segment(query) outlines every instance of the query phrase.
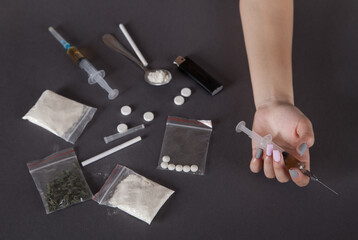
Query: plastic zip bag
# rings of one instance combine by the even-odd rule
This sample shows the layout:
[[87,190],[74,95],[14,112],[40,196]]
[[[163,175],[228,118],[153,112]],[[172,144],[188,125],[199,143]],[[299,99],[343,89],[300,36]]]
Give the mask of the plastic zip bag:
[[92,193],[86,181],[82,172],[73,148],[69,148],[61,151],[56,152],[46,158],[30,162],[27,165],[30,173],[40,194],[44,206],[47,214],[66,208],[75,204],[83,202],[92,198]]
[[173,191],[150,180],[121,165],[116,165],[116,166],[99,192],[94,196],[93,200],[99,203],[99,204],[118,208],[123,211],[149,224],[150,224],[161,207],[174,192]]
[[33,123],[41,127],[42,127],[56,135],[73,144],[81,134],[88,123],[93,117],[97,109],[92,107],[90,107],[59,95],[49,90],[45,90],[36,103],[23,118],[24,120],[28,120]]
[[212,130],[212,124],[210,120],[199,120],[187,119],[173,116],[169,116],[167,120],[162,146],[160,157],[158,164],[158,169],[175,171],[203,175],[205,172],[206,159]]

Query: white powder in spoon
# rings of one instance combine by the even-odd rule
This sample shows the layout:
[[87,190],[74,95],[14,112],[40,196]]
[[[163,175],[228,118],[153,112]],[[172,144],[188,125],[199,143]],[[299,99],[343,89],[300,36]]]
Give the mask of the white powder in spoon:
[[148,79],[151,83],[156,84],[162,84],[167,82],[171,76],[167,72],[167,71],[160,70],[156,70],[156,71],[149,72],[148,77]]
[[109,204],[113,207],[116,207],[133,216],[149,224],[150,224],[157,213],[162,206],[166,201],[174,192],[173,191],[154,182],[153,182],[146,178],[139,175],[130,174],[117,185],[113,195],[109,200]]

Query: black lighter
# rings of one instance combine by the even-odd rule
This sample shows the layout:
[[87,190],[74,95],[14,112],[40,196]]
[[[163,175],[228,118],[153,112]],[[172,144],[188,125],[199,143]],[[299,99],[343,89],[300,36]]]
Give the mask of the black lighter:
[[208,73],[187,57],[178,56],[174,61],[174,64],[176,64],[180,70],[184,72],[213,96],[220,92],[223,88],[223,86],[208,74]]

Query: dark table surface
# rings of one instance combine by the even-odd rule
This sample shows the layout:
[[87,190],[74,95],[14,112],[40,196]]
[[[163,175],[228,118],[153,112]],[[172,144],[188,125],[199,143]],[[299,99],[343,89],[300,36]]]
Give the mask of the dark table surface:
[[[250,142],[247,137],[235,133],[234,129],[238,121],[245,120],[250,128],[255,110],[237,1],[188,1],[148,0],[106,1],[50,1],[2,0],[0,10],[0,83],[1,119],[0,154],[1,158],[0,239],[358,239],[357,145],[357,91],[358,87],[357,46],[358,1],[342,1],[324,0],[295,2],[295,19],[293,52],[295,103],[311,120],[314,126],[316,142],[311,151],[311,169],[341,195],[336,196],[315,183],[300,189],[292,183],[282,184],[249,171],[249,162],[251,155]],[[73,146],[43,129],[21,119],[47,88],[64,96],[98,108],[96,115],[74,146],[80,162],[125,140],[108,145],[104,144],[103,137],[114,132],[118,123],[124,122],[132,126],[142,123],[142,112],[153,111],[157,117],[141,134],[144,138],[142,142],[86,167],[83,171],[93,192],[98,192],[116,163],[124,165],[148,178],[176,191],[149,225],[122,212],[89,201],[46,216],[39,194],[25,164],[29,161],[45,157],[55,151]],[[212,119],[214,128],[209,149],[205,176],[198,176],[156,170],[167,115],[173,115],[197,119]],[[101,40],[101,34],[112,33],[129,49],[128,43],[118,29],[118,23],[124,23],[152,68],[161,67],[169,69],[173,75],[172,83],[161,87],[153,87],[143,81],[143,72],[136,66],[104,45]],[[104,69],[107,73],[106,79],[110,85],[120,90],[120,96],[112,101],[108,100],[104,91],[98,86],[90,86],[85,76],[66,55],[64,50],[46,29],[52,25],[71,43],[84,50],[98,69]],[[188,55],[224,84],[224,90],[213,98],[175,68],[172,62],[178,55]],[[182,107],[174,106],[173,99],[183,87],[190,87],[194,93]],[[123,117],[119,112],[122,105],[131,105],[135,111],[128,117]]]

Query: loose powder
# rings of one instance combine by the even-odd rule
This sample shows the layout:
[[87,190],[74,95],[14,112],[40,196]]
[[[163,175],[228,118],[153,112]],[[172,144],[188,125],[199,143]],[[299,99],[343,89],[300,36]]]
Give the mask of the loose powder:
[[40,97],[37,102],[23,118],[24,119],[42,127],[56,135],[72,143],[74,143],[82,132],[84,128],[92,118],[96,110],[96,109],[82,104],[57,94],[47,89]]
[[117,185],[113,195],[109,200],[109,204],[113,207],[116,207],[133,216],[149,224],[150,224],[157,213],[162,206],[166,201],[166,200],[175,192],[171,190],[147,179],[139,175],[130,174]]
[[170,76],[166,71],[160,70],[155,70],[157,71],[149,72],[148,77],[148,79],[151,83],[156,84],[161,84],[165,83],[169,80]]

